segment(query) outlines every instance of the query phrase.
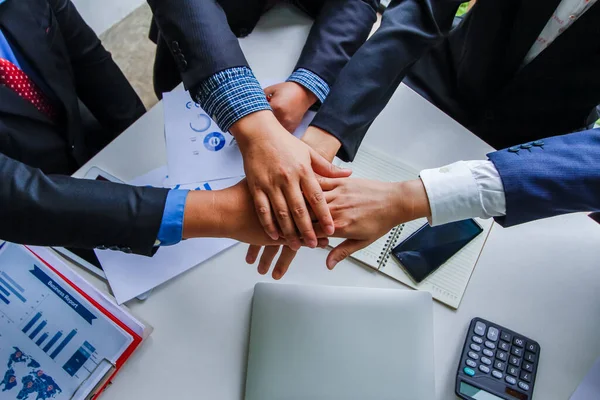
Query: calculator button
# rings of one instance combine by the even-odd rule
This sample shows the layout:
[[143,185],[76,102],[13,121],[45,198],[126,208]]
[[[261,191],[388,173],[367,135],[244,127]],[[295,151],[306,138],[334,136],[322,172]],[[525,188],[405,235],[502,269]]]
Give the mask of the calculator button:
[[506,362],[508,360],[508,356],[506,352],[498,351],[496,355],[496,358],[502,361]]
[[474,333],[480,336],[482,336],[485,334],[486,326],[483,322],[477,321],[474,328]]
[[470,347],[473,351],[481,351],[481,347],[479,345],[475,344],[471,344]]
[[512,354],[516,356],[521,357],[523,356],[523,349],[518,347],[512,347],[511,352]]
[[508,342],[502,341],[501,341],[498,346],[501,350],[506,351],[508,352],[510,349],[510,344]]
[[487,338],[492,341],[495,342],[497,341],[500,333],[498,329],[494,327],[490,327],[487,334]]
[[525,360],[529,362],[535,362],[535,356],[534,354],[529,352],[525,352]]
[[527,382],[531,382],[531,375],[530,373],[526,371],[522,371],[520,375],[520,379]]
[[494,368],[495,368],[501,371],[504,371],[506,364],[498,360],[494,362]]
[[489,358],[485,357],[481,357],[481,361],[483,364],[490,365],[492,364],[492,362]]
[[482,344],[483,343],[483,339],[481,337],[473,335],[475,336],[472,337],[472,341],[478,344]]
[[500,337],[503,341],[510,342],[512,338],[511,334],[507,333],[508,332],[503,331]]
[[487,373],[485,374],[490,373],[490,368],[484,365],[480,365],[479,368],[480,371],[485,373]]
[[490,341],[486,341],[485,344],[485,346],[491,349],[495,349],[496,347],[495,343],[494,343]]
[[531,388],[530,387],[527,383],[521,382],[518,383],[519,388],[520,388],[525,391],[527,391]]
[[463,370],[464,373],[469,376],[473,376],[475,375],[475,371],[472,369],[468,367],[465,367]]
[[516,384],[516,379],[510,376],[506,376],[505,381],[506,379],[506,382],[513,385]]
[[533,353],[537,353],[537,345],[533,343],[529,343],[529,341],[526,346],[526,350],[527,350]]
[[492,357],[494,356],[494,352],[486,348],[484,349],[483,350],[483,354],[488,357]]
[[470,359],[467,359],[465,362],[467,366],[472,368],[476,368],[477,365],[476,362]]
[[471,350],[468,354],[469,357],[475,360],[478,360],[479,359],[479,355],[476,353],[472,351]]
[[492,376],[493,376],[498,379],[502,379],[503,378],[503,374],[501,372],[493,370],[495,371],[492,372]]
[[533,364],[532,364],[528,362],[524,362],[522,368],[527,371],[529,372],[533,372]]
[[509,361],[509,363],[518,367],[520,365],[521,359],[515,356],[510,356]]
[[513,344],[516,346],[520,347],[524,347],[525,344],[523,339],[521,338],[515,337],[513,341]]
[[510,366],[507,371],[507,373],[513,376],[518,376],[518,368],[513,366]]

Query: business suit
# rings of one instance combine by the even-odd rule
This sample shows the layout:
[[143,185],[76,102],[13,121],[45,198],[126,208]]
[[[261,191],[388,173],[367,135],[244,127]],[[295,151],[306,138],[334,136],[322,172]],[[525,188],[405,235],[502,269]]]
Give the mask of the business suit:
[[600,101],[600,77],[597,72],[600,65],[600,4],[595,4],[553,43],[528,65],[521,67],[525,55],[561,0],[517,0],[507,1],[479,0],[457,28],[450,31],[452,14],[461,2],[454,0],[401,0],[393,3],[384,14],[381,28],[356,54],[338,78],[327,100],[312,123],[340,138],[343,146],[340,155],[347,159],[352,159],[373,120],[385,106],[397,87],[407,75],[408,84],[466,127],[497,149],[536,139],[580,130],[590,124],[589,116]]
[[[0,28],[28,67],[23,69],[45,93],[59,111],[59,118],[52,120],[6,86],[0,85],[0,178],[3,182],[0,191],[0,238],[13,242],[40,245],[54,245],[87,248],[102,246],[143,254],[151,254],[161,220],[167,191],[160,189],[141,189],[105,182],[91,182],[67,177],[145,112],[142,103],[97,37],[81,18],[69,0],[9,0],[0,5]],[[92,114],[99,129],[93,135],[84,123]]]
[[[154,73],[155,90],[158,96],[176,86],[182,79],[186,88],[193,89],[202,81],[226,69],[248,65],[236,38],[247,36],[254,28],[265,10],[279,1],[257,0],[147,0],[154,13],[155,26],[151,31],[151,36],[157,40],[157,49]],[[304,68],[316,74],[331,86],[346,63],[367,38],[376,19],[376,12],[379,0],[300,0],[292,2],[316,20],[295,69]]]

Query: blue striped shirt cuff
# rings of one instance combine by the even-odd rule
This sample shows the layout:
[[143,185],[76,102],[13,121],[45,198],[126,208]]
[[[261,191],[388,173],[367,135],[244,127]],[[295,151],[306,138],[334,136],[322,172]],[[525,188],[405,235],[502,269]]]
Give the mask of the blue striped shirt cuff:
[[182,239],[184,214],[185,204],[189,190],[170,190],[168,193],[165,205],[163,216],[157,237],[160,246],[167,246],[179,243]]
[[235,67],[220,72],[207,79],[200,84],[196,91],[194,100],[203,108],[205,112],[213,118],[223,132],[228,132],[232,125],[240,119],[252,113],[264,110],[272,110],[263,90],[253,73],[248,67]]
[[312,92],[318,99],[322,103],[324,102],[330,91],[329,85],[320,77],[314,73],[304,68],[300,68],[292,73],[287,80],[289,82],[294,82],[299,84],[303,86]]

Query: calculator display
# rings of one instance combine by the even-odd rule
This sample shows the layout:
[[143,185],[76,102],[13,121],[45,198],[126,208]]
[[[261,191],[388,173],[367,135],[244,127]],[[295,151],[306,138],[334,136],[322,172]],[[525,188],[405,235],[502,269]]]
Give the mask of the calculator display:
[[460,382],[460,393],[468,396],[475,400],[504,400],[504,399],[480,389],[470,385],[464,382]]

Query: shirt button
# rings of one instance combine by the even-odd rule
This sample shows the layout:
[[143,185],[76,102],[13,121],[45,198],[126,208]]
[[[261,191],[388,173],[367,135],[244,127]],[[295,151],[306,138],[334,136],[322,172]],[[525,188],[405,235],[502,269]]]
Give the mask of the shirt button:
[[180,50],[180,47],[178,42],[177,41],[173,41],[172,44],[172,49],[177,52]]
[[532,143],[534,144],[532,145],[540,147],[544,146],[544,141],[542,140],[538,140]]
[[77,149],[76,148],[75,145],[72,145],[71,148],[73,150]]
[[523,144],[520,146],[522,149],[526,149],[526,150],[531,148],[532,146],[532,144],[530,143],[526,143],[528,144]]
[[518,153],[521,149],[521,147],[519,146],[514,146],[508,149],[509,152]]

